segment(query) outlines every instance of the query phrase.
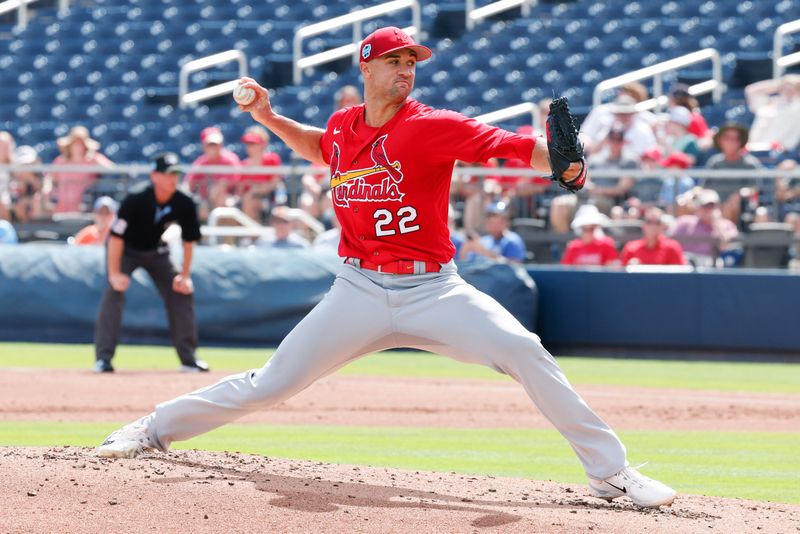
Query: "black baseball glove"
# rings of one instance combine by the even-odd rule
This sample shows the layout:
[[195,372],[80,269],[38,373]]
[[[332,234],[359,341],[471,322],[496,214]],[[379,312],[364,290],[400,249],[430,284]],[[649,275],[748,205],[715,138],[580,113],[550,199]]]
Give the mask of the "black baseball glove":
[[[583,154],[583,146],[578,137],[578,131],[575,125],[574,120],[569,110],[568,99],[564,97],[560,97],[553,100],[550,105],[550,109],[546,123],[546,131],[550,166],[552,171],[551,180],[558,182],[561,187],[575,193],[584,187],[587,177],[587,170]],[[574,162],[580,162],[581,166],[580,174],[573,178],[565,178],[564,173]]]

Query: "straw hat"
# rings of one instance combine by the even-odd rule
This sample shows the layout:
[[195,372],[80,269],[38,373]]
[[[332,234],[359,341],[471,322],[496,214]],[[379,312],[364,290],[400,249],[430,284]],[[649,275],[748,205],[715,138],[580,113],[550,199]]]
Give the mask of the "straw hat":
[[601,213],[595,205],[586,204],[581,206],[580,206],[571,224],[572,230],[577,231],[583,227],[588,225],[599,226],[608,226],[609,220],[607,216]]
[[100,148],[100,143],[90,137],[88,129],[83,126],[76,126],[70,129],[69,133],[65,136],[57,139],[57,146],[62,152],[66,152],[69,146],[76,141],[83,141],[88,153],[96,151]]
[[722,134],[728,130],[733,130],[737,132],[739,136],[740,144],[743,148],[746,145],[749,139],[749,129],[743,124],[733,121],[729,121],[720,126],[713,138],[714,145],[716,149],[721,151],[719,140]]

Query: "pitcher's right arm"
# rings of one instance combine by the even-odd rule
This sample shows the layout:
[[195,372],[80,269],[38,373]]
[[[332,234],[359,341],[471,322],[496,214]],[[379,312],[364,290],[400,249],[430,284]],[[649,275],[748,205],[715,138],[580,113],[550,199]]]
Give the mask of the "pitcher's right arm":
[[268,91],[251,78],[243,77],[241,81],[242,85],[255,91],[257,97],[247,106],[239,105],[240,109],[250,113],[254,120],[265,126],[281,139],[289,147],[303,158],[318,164],[325,164],[320,146],[320,140],[324,132],[322,129],[302,124],[289,118],[275,113],[270,104]]

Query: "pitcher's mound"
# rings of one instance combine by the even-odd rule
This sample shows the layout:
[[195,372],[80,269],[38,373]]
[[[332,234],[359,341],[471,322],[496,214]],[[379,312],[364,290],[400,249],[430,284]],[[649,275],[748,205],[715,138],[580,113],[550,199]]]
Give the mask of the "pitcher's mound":
[[0,522],[3,532],[247,532],[335,532],[339,533],[436,532],[665,532],[796,532],[800,521],[800,506],[682,495],[670,507],[657,510],[638,509],[625,499],[611,504],[589,497],[586,486],[516,479],[421,472],[276,459],[241,454],[182,451],[147,456],[133,460],[108,460],[95,457],[91,448],[0,448],[0,503]]

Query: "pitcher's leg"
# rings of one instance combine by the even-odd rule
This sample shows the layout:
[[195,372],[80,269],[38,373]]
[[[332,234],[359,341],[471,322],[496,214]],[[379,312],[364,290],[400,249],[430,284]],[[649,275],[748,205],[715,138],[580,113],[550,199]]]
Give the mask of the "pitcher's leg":
[[391,336],[390,314],[385,305],[384,291],[363,285],[357,278],[349,279],[339,276],[329,294],[287,335],[265,367],[230,376],[211,386],[157,405],[152,431],[156,442],[163,450],[173,441],[184,440],[209,431],[258,409],[274,405],[303,390],[316,380],[334,371],[348,362],[366,353],[385,347]]
[[462,361],[484,364],[511,376],[523,385],[527,393],[542,413],[570,443],[590,477],[603,479],[619,471],[626,464],[626,451],[617,436],[600,417],[596,415],[572,387],[554,359],[542,345],[538,337],[528,331],[506,310],[492,298],[457,278],[452,282],[430,292],[426,305],[413,304],[403,309],[402,316],[397,318],[398,326],[405,333],[431,339],[432,343],[424,348]]

